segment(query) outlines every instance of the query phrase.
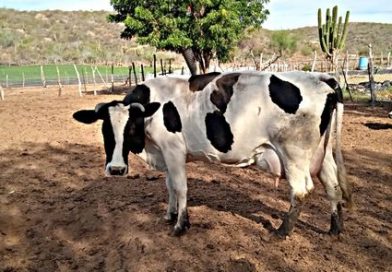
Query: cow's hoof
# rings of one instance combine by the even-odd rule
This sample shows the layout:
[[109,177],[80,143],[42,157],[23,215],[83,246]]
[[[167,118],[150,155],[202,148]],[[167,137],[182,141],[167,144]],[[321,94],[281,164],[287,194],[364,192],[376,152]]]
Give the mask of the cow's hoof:
[[341,233],[343,229],[343,225],[342,216],[340,216],[336,213],[332,213],[331,216],[331,227],[328,233],[329,233],[329,235],[337,236],[337,235],[341,234]]
[[172,236],[177,236],[177,237],[182,235],[185,234],[190,227],[191,226],[188,215],[189,214],[185,213],[180,217],[179,223],[176,224],[172,233]]
[[171,232],[171,236],[178,237],[179,237],[183,235],[187,232],[188,228],[180,227],[174,227],[173,231]]
[[164,220],[166,224],[170,224],[171,225],[177,222],[178,214],[176,213],[170,213],[168,214],[167,214],[164,216]]

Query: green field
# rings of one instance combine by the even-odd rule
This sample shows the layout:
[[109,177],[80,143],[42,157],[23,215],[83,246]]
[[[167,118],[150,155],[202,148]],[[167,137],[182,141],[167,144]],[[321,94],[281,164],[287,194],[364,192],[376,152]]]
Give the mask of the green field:
[[[23,76],[27,85],[30,82],[37,82],[41,81],[41,65],[29,65],[27,66],[0,66],[0,83],[4,85],[8,82],[10,85],[23,82]],[[58,65],[60,76],[62,81],[65,81],[76,78],[76,73],[73,64],[66,64],[64,65]],[[46,81],[53,81],[57,80],[57,74],[56,65],[44,65],[43,69]],[[81,77],[85,77],[88,81],[92,81],[92,66],[86,65],[77,65],[77,68]],[[111,66],[97,66],[97,68],[105,80],[110,79],[111,71]],[[128,75],[129,71],[128,67],[114,67],[113,75],[125,77]],[[145,66],[144,73],[151,73],[153,68]],[[136,67],[137,74],[140,74],[141,67]],[[99,78],[98,73],[96,73],[97,82]]]

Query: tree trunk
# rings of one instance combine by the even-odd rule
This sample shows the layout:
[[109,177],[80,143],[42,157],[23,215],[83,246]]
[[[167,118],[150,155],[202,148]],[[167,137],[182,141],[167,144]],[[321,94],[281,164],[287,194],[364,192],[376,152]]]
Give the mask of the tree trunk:
[[191,75],[196,75],[197,73],[197,67],[196,58],[194,53],[192,49],[191,48],[187,48],[182,51],[182,54],[188,67],[190,71]]

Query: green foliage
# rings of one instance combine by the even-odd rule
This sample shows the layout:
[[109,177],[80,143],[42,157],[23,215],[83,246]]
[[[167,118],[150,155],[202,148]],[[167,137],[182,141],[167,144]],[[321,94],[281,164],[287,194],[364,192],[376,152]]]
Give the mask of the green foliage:
[[196,56],[206,56],[211,57],[215,54],[222,62],[230,59],[230,52],[235,48],[245,29],[249,27],[259,27],[269,13],[263,6],[270,0],[237,1],[233,0],[222,1],[218,0],[199,0],[195,1],[161,0],[142,1],[138,0],[110,0],[116,13],[108,16],[110,22],[124,22],[125,28],[121,34],[122,38],[130,39],[136,35],[139,43],[151,45],[159,49],[181,52],[185,49],[192,48]]
[[282,55],[287,54],[289,55],[295,52],[297,48],[297,38],[293,34],[288,31],[284,30],[280,30],[273,33],[271,39],[271,44],[274,49],[278,50],[281,56]]
[[321,9],[318,9],[318,29],[320,45],[322,50],[327,56],[328,58],[332,59],[335,52],[344,48],[347,35],[347,29],[349,18],[350,12],[348,11],[346,12],[345,21],[342,25],[342,19],[341,15],[338,20],[338,6],[334,6],[332,10],[332,18],[330,13],[330,9],[327,9],[326,14],[325,24],[322,24],[322,13]]

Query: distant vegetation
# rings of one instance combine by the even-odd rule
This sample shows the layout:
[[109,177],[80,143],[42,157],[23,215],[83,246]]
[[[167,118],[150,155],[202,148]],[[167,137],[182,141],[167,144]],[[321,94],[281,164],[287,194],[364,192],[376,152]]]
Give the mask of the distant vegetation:
[[[102,64],[111,63],[128,65],[132,61],[138,61],[151,62],[155,49],[151,47],[137,45],[136,40],[131,41],[120,39],[120,34],[123,29],[122,25],[107,22],[108,12],[100,11],[89,12],[85,11],[72,12],[56,11],[25,12],[6,9],[0,9],[0,65],[52,64],[57,63]],[[346,43],[346,48],[350,53],[367,54],[367,45],[372,42],[374,54],[378,55],[382,52],[384,56],[392,50],[392,24],[360,23],[350,23]],[[273,54],[276,50],[271,38],[275,32],[263,29],[247,33],[247,37],[240,42],[235,53],[236,59],[248,58],[252,55],[257,57],[260,53]],[[295,37],[296,43],[295,52],[290,52],[290,56],[310,58],[315,49],[321,54],[318,38],[317,26],[289,30],[290,36]],[[158,52],[158,58],[173,58],[182,62],[182,57],[169,52]],[[315,15],[315,26],[318,20]]]

